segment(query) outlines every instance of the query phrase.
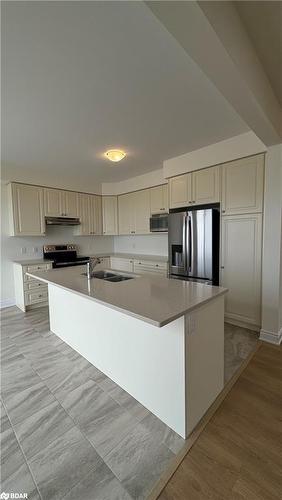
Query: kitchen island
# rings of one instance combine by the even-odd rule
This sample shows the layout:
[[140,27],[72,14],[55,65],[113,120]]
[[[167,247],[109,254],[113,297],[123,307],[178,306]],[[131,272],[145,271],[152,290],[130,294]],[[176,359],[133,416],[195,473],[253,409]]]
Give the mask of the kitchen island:
[[147,275],[139,276],[125,272],[131,279],[119,282],[114,282],[93,278],[88,280],[84,273],[86,267],[78,266],[65,269],[54,269],[49,271],[30,273],[30,276],[48,284],[50,319],[50,327],[53,332],[135,398],[182,437],[187,437],[223,388],[224,378],[224,294],[228,291],[223,288]]

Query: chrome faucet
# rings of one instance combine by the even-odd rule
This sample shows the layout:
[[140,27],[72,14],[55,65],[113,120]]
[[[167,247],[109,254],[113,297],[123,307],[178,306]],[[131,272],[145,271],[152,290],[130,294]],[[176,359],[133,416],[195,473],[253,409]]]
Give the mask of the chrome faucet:
[[90,258],[86,265],[87,269],[86,275],[87,273],[87,278],[89,279],[93,278],[94,273],[94,269],[96,266],[96,265],[101,263],[101,260],[97,257],[92,257],[94,258]]

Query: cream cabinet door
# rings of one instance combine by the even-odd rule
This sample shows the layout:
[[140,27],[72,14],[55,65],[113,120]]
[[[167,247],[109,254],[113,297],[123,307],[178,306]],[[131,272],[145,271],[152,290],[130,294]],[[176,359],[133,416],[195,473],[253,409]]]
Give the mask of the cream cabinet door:
[[103,196],[102,199],[103,224],[103,235],[118,235],[118,224],[117,215],[118,211],[117,206],[117,196]]
[[113,269],[131,272],[133,272],[134,267],[134,263],[133,259],[120,258],[116,257],[111,257],[111,268]]
[[192,203],[192,173],[182,175],[169,179],[169,204],[170,208],[175,208],[184,207]]
[[93,201],[94,213],[92,214],[93,220],[93,234],[97,235],[101,235],[102,233],[102,197],[98,195],[93,195],[95,196],[91,196],[91,197]]
[[168,186],[166,183],[165,185],[157,186],[150,189],[150,206],[151,214],[160,213],[167,211],[168,211]]
[[138,274],[153,274],[162,276],[166,277],[167,275],[167,263],[165,262],[161,262],[151,261],[140,259],[136,259],[138,260],[134,260],[134,272]]
[[135,234],[146,234],[150,233],[150,189],[138,191],[133,194],[134,199],[135,221]]
[[227,319],[239,321],[259,329],[261,322],[261,256],[262,234],[262,214],[251,214],[249,215],[228,216],[222,218],[222,257],[221,282],[223,286],[229,289],[226,296],[225,309],[225,314]]
[[12,210],[11,230],[11,234],[15,236],[40,236],[45,235],[45,226],[43,204],[43,189],[39,187],[35,186],[14,183],[9,186],[10,191]]
[[258,155],[230,162],[222,166],[222,214],[227,215],[262,212],[263,208],[263,190],[264,168],[264,155]]
[[118,196],[118,216],[119,234],[135,234],[135,210],[133,193],[128,193],[130,194],[126,194]]
[[208,168],[202,170],[196,171],[192,173],[192,203],[197,205],[202,204],[216,203],[220,201],[219,188],[220,187],[219,180],[219,175],[220,169],[219,165],[214,167]]
[[77,217],[78,215],[78,193],[70,191],[66,191],[63,193],[64,197],[64,209],[63,211],[66,216],[71,217]]
[[80,219],[81,223],[75,230],[76,234],[83,235],[89,235],[91,230],[91,225],[90,204],[90,197],[89,195],[80,193],[79,195],[78,193],[78,215]]
[[45,189],[44,190],[44,204],[45,216],[64,216],[65,214],[65,192],[57,189],[47,188]]

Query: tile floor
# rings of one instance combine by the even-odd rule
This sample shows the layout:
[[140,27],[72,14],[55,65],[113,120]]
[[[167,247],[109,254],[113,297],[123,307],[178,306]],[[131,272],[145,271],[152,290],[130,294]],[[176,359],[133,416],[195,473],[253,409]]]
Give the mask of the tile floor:
[[[48,308],[36,309],[25,314],[15,307],[2,310],[1,366],[2,370],[1,384],[2,388],[1,413],[1,462],[2,476],[1,491],[27,493],[28,500],[35,499],[50,500],[54,499],[115,500],[145,499],[152,488],[173,457],[183,446],[184,441],[140,404],[57,337],[49,331]],[[226,324],[225,355],[225,380],[229,380],[242,362],[255,347],[257,340],[256,333]]]

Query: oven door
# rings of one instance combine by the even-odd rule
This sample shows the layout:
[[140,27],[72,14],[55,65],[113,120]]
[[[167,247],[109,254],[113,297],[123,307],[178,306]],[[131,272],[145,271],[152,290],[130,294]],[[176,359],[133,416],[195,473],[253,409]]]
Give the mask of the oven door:
[[155,214],[157,215],[152,215],[150,219],[150,232],[167,232],[168,230],[168,214]]

